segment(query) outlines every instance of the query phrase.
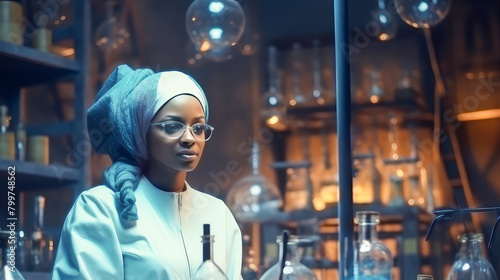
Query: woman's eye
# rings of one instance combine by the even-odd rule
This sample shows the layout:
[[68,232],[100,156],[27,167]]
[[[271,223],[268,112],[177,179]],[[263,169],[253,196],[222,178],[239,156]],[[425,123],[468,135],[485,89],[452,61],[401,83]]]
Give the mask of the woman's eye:
[[196,124],[192,126],[192,129],[195,134],[199,135],[203,134],[205,130],[205,126],[201,124]]
[[168,123],[164,125],[164,129],[166,133],[170,134],[173,133],[178,132],[178,131],[183,129],[183,126],[179,124],[168,124]]

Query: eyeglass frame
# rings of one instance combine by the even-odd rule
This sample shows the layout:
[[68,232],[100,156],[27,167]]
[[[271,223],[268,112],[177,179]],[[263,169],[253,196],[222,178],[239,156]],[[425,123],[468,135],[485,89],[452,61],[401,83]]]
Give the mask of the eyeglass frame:
[[[188,126],[181,122],[173,120],[169,120],[167,121],[156,123],[150,123],[150,125],[158,125],[162,126],[164,132],[167,136],[169,138],[173,140],[180,139],[185,133],[188,128],[193,136],[197,141],[207,142],[212,136],[215,128],[205,123],[196,123],[192,126]],[[165,129],[165,125],[170,122],[171,123],[173,122],[181,124],[183,127],[183,131],[180,135],[179,137],[173,137],[166,132]],[[196,133],[194,133],[192,127],[198,125],[202,125],[208,127],[210,131],[210,136],[207,138],[203,140],[198,139]]]

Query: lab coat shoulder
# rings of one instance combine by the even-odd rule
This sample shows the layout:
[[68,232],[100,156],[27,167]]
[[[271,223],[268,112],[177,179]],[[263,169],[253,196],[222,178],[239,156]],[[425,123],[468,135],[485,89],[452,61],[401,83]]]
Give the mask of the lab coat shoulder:
[[123,264],[119,241],[115,227],[115,223],[119,218],[115,204],[114,192],[105,186],[98,186],[81,193],[68,214],[63,227],[60,241],[52,276],[52,280],[65,279],[123,279]]

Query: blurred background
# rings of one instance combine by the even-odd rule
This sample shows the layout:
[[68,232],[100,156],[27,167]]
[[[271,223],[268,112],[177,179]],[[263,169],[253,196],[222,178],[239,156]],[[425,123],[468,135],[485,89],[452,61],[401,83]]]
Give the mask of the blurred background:
[[[103,171],[112,164],[109,158],[92,152],[88,138],[100,136],[101,131],[86,132],[86,112],[108,75],[120,64],[127,64],[133,68],[149,68],[156,72],[176,69],[190,74],[204,89],[210,105],[210,123],[215,129],[199,167],[188,175],[189,185],[226,201],[238,221],[244,235],[244,279],[257,279],[279,259],[276,238],[284,228],[307,239],[298,246],[299,260],[321,279],[338,279],[338,161],[336,123],[333,1],[260,0],[188,1],[84,0],[2,1],[0,5],[0,167],[6,183],[15,165],[15,199],[5,191],[1,192],[2,206],[15,200],[15,214],[1,210],[0,218],[17,217],[17,231],[20,235],[17,267],[30,279],[48,279],[64,219],[75,199],[84,190],[103,183]],[[350,62],[352,113],[351,138],[353,165],[353,203],[355,211],[375,211],[380,213],[379,239],[392,253],[394,279],[416,279],[417,272],[431,274],[437,279],[444,279],[451,271],[461,244],[456,237],[467,232],[483,233],[482,254],[496,272],[500,273],[500,237],[493,237],[493,246],[487,249],[500,207],[500,4],[497,0],[398,0],[348,0],[349,48],[343,45],[344,55]],[[491,212],[460,215],[437,225],[428,241],[423,241],[436,210],[487,206]]]

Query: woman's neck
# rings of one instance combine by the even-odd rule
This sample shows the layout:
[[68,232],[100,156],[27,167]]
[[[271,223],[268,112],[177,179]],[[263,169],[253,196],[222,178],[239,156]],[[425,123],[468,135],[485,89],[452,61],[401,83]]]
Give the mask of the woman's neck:
[[144,174],[151,183],[155,187],[164,191],[173,192],[181,192],[185,190],[185,186],[186,172],[178,171],[169,168],[159,163],[153,163],[148,166],[145,170]]

